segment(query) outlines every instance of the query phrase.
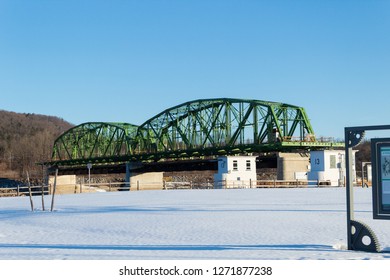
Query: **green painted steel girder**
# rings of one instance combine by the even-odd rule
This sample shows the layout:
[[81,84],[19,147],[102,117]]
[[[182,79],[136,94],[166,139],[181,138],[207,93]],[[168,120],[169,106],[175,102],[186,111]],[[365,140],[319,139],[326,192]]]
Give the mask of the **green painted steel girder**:
[[296,106],[280,103],[252,100],[222,98],[224,99],[203,99],[184,103],[166,110],[150,119],[140,126],[140,130],[137,136],[137,145],[134,150],[134,154],[168,153],[174,151],[179,151],[212,149],[217,152],[223,148],[229,150],[239,146],[251,144],[256,145],[272,144],[277,142],[292,141],[315,141],[314,132],[304,109]]
[[81,161],[92,161],[97,158],[99,162],[106,161],[110,161],[110,159],[131,154],[131,149],[134,144],[133,142],[137,134],[138,127],[134,125],[126,123],[115,123],[93,122],[85,123],[72,128],[60,136],[55,142],[53,148],[52,161],[59,162],[66,161],[71,163],[75,163]]
[[219,99],[202,99],[184,103],[163,111],[139,126],[126,123],[105,123],[97,122],[85,123],[68,130],[55,141],[53,149],[52,163],[62,165],[78,165],[90,162],[105,164],[116,163],[128,161],[155,161],[166,159],[248,153],[319,148],[337,148],[342,146],[336,143],[324,143],[316,141],[314,132],[304,108],[288,104],[256,100],[223,98]]

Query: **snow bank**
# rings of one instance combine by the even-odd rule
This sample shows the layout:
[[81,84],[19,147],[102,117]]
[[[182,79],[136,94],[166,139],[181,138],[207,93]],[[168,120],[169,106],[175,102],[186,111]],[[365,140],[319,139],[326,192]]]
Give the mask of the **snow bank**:
[[[268,259],[272,260],[329,259],[384,259],[390,257],[389,253],[372,254],[346,251],[346,212],[344,188],[310,188],[306,189],[251,189],[229,190],[186,190],[100,193],[56,196],[55,212],[29,211],[29,198],[0,198],[0,260],[48,259],[86,259],[90,260],[151,259]],[[371,189],[356,189],[356,218],[369,224],[377,234],[383,249],[390,243],[390,222],[371,220]],[[40,206],[40,198],[35,196],[35,206]],[[49,205],[51,197],[47,196],[46,207]]]

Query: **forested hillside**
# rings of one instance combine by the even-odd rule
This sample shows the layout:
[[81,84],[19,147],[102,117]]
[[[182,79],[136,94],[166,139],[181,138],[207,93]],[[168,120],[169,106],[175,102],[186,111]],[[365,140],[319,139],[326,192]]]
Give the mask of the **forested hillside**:
[[27,170],[33,178],[40,176],[41,168],[35,163],[49,160],[51,156],[52,145],[54,141],[59,135],[73,126],[73,125],[57,117],[34,114],[22,114],[0,110],[0,177],[6,177],[16,179],[24,179]]

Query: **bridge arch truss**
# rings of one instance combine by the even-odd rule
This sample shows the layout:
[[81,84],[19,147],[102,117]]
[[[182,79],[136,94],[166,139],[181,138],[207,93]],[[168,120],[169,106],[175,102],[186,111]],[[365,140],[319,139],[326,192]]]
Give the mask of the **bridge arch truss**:
[[314,132],[304,108],[286,104],[256,100],[226,99],[207,99],[191,101],[168,109],[155,116],[141,125],[137,137],[137,146],[134,153],[165,157],[184,157],[208,154],[227,154],[231,153],[273,150],[283,142],[315,142]]
[[53,148],[52,160],[59,163],[78,164],[83,164],[87,162],[116,162],[122,160],[132,153],[132,148],[137,131],[138,126],[126,123],[115,123],[93,122],[84,123],[72,128],[56,139]]
[[304,108],[288,104],[256,100],[222,98],[218,99],[201,99],[184,103],[165,110],[138,126],[126,123],[105,123],[95,122],[82,124],[67,131],[55,141],[53,149],[52,164],[73,165],[83,164],[87,162],[108,163],[113,163],[133,161],[159,161],[159,160],[248,153],[295,150],[299,149],[341,147],[336,143],[323,143],[316,140],[314,132]]

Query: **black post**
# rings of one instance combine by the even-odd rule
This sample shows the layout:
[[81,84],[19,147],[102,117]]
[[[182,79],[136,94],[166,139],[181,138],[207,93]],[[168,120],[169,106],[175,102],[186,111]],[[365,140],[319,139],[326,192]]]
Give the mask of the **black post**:
[[353,182],[351,182],[350,165],[350,158],[352,151],[352,147],[350,147],[350,132],[348,128],[345,128],[345,145],[346,165],[347,169],[346,176],[346,192],[347,214],[347,238],[348,250],[353,250],[352,245],[352,228],[351,221],[353,220],[354,212],[353,201],[354,203],[353,194]]

